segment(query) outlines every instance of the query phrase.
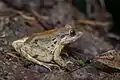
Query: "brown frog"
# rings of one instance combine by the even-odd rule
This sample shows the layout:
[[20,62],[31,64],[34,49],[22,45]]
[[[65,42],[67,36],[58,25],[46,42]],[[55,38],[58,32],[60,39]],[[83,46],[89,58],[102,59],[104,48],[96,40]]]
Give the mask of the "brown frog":
[[49,69],[50,69],[50,66],[54,64],[51,64],[47,62],[51,62],[53,61],[59,65],[63,67],[64,67],[68,64],[66,63],[70,63],[70,61],[66,61],[62,59],[60,55],[63,48],[70,43],[74,42],[79,38],[80,38],[83,33],[81,32],[75,32],[73,28],[69,25],[65,25],[67,26],[61,28],[49,30],[44,32],[34,34],[31,36],[22,38],[22,39],[17,40],[12,43],[12,45],[15,49],[18,52],[23,56],[30,61],[31,61],[40,65],[44,66]]

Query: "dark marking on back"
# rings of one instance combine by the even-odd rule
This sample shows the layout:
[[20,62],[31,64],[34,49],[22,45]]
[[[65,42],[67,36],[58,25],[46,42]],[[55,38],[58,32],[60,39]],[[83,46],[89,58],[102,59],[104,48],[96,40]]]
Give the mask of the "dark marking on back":
[[36,58],[40,55],[35,55],[31,57]]
[[58,43],[56,42],[58,41],[54,41],[54,44]]

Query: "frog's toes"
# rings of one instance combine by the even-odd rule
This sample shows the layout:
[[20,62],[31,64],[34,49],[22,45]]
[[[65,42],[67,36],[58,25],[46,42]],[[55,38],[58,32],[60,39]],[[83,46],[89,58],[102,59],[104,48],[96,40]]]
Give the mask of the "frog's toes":
[[59,68],[61,67],[55,64],[47,64],[44,66],[48,66],[45,68],[48,68],[51,72],[51,67],[55,67],[59,69],[60,71],[61,69]]
[[70,56],[65,52],[61,53],[68,57]]
[[41,65],[50,71],[52,71],[50,67],[46,65]]
[[72,61],[68,61],[67,60],[66,65],[68,64],[72,64],[73,66],[73,62]]

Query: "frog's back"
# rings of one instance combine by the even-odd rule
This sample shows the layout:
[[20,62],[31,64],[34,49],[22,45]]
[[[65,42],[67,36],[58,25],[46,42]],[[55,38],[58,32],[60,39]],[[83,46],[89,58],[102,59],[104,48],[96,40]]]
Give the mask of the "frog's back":
[[[59,43],[61,39],[61,35],[67,34],[66,33],[66,29],[62,28],[58,29],[55,29],[47,31],[40,33],[38,33],[30,37],[26,40],[28,42],[24,43],[29,46],[26,46],[26,48],[30,48],[27,50],[31,50],[27,52],[29,53],[28,54],[32,56],[33,57],[37,57],[35,58],[41,61],[48,62],[50,62],[52,60],[55,48],[55,46]],[[25,48],[25,46],[23,47]]]
[[62,27],[64,28],[51,29],[53,30],[46,31],[39,33],[34,34],[27,39],[25,43],[33,43],[31,44],[35,43],[39,44],[38,45],[42,47],[42,46],[47,49],[51,51],[53,51],[56,44],[59,43],[61,39],[66,35],[64,34],[68,34],[69,30],[68,28]]

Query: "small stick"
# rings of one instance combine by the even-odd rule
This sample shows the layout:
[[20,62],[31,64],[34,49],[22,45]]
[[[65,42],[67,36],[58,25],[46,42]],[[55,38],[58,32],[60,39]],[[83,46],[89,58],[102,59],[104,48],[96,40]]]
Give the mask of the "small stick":
[[19,58],[15,55],[11,53],[8,53],[6,54],[14,58],[18,59]]
[[44,29],[47,30],[49,29],[47,27],[49,26],[42,21],[46,19],[48,20],[49,19],[44,17],[44,19],[42,18],[41,17],[35,10],[31,9],[31,11],[38,21],[40,25],[41,24]]
[[77,23],[85,25],[98,26],[104,26],[102,27],[110,25],[110,22],[102,22],[98,21],[86,20],[78,20]]
[[28,16],[24,15],[21,11],[17,11],[17,13],[21,15],[24,19],[31,20],[35,20],[35,18],[33,17]]

